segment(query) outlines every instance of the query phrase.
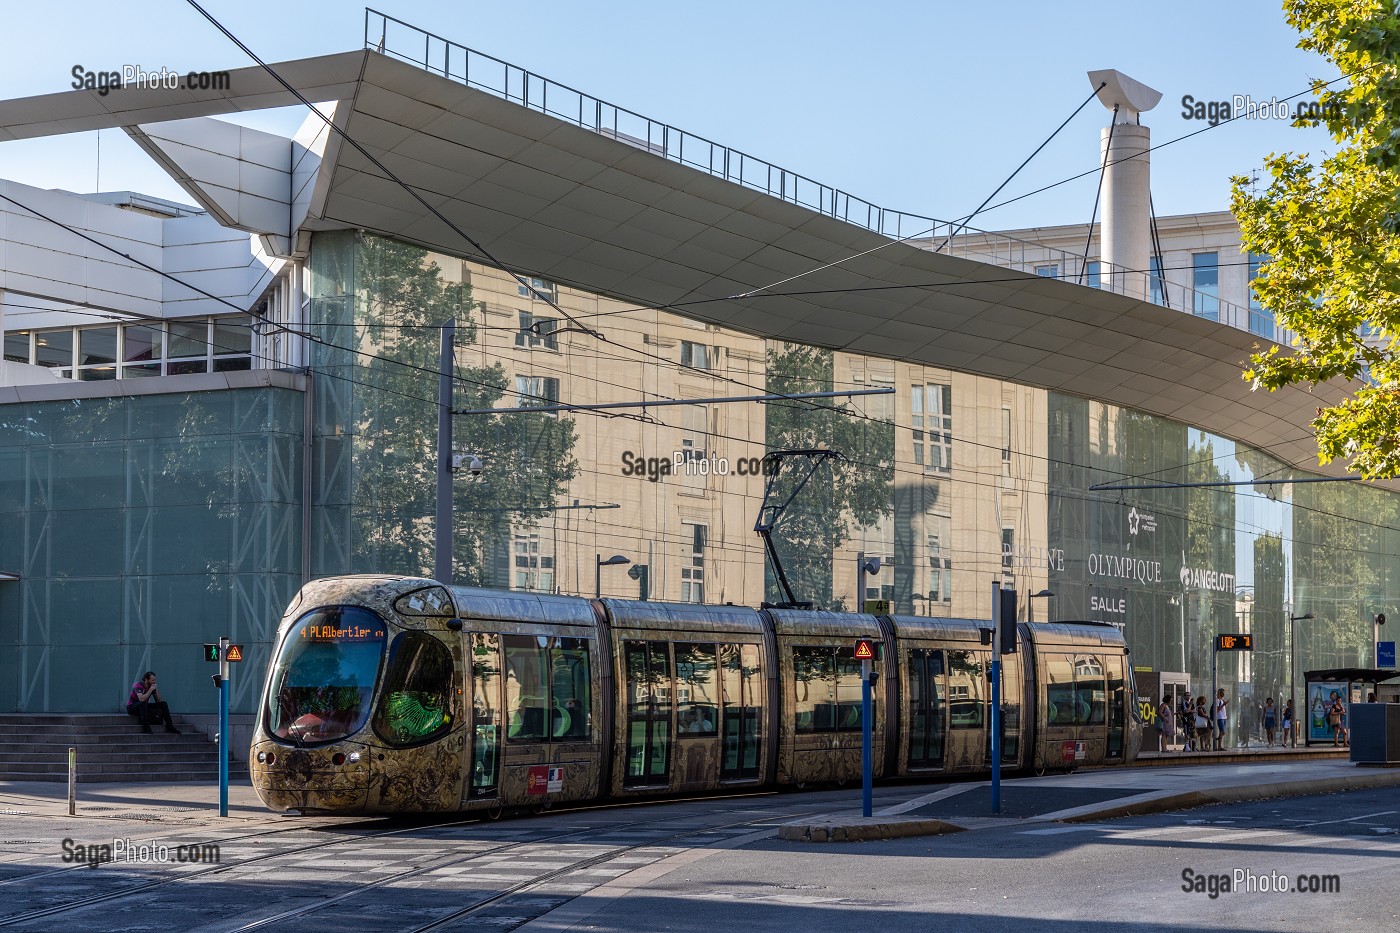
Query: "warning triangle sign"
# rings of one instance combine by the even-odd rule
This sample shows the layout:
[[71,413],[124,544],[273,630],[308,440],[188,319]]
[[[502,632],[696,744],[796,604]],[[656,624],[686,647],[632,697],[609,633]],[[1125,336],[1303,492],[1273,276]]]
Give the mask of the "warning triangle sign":
[[241,645],[229,645],[227,659],[230,662],[241,662],[243,659],[243,651]]
[[858,660],[869,660],[874,658],[874,651],[872,642],[868,639],[859,639],[856,644],[854,656]]

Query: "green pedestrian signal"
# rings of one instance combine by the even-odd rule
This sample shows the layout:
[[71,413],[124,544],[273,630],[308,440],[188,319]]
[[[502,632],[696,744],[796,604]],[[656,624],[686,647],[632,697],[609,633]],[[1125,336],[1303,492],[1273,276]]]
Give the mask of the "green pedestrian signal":
[[220,660],[219,655],[219,648],[218,644],[210,644],[206,643],[204,646],[204,654],[206,662],[212,662],[216,663]]

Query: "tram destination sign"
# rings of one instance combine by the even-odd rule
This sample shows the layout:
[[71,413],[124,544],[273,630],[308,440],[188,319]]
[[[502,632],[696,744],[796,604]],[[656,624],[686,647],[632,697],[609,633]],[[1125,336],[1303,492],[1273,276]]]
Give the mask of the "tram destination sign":
[[1216,638],[1216,651],[1253,651],[1252,634],[1218,634]]

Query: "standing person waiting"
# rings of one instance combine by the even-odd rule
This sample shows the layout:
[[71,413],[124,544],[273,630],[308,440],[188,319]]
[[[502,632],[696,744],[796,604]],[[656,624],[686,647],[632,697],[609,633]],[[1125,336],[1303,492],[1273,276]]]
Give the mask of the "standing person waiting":
[[151,734],[151,723],[164,721],[166,733],[180,734],[174,725],[168,706],[159,693],[155,673],[149,670],[133,686],[127,702],[127,714],[139,717],[143,733]]
[[1262,723],[1266,735],[1268,747],[1272,747],[1274,743],[1276,724],[1276,712],[1273,698],[1267,698],[1262,711]]
[[1218,729],[1215,738],[1215,750],[1226,750],[1226,732],[1228,717],[1228,701],[1225,688],[1219,688],[1214,706],[1214,715]]
[[1294,708],[1293,700],[1289,699],[1286,703],[1282,713],[1282,728],[1283,732],[1280,743],[1281,747],[1285,746],[1296,747],[1296,738]]
[[1176,713],[1172,706],[1170,694],[1164,695],[1158,712],[1159,752],[1165,752],[1175,743],[1176,729]]

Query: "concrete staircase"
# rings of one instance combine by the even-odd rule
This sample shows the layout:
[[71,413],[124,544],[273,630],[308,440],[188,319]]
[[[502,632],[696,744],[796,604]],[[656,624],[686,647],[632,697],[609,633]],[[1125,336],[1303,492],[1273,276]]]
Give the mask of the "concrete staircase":
[[[182,735],[165,734],[162,726],[152,726],[152,735],[142,734],[138,720],[125,714],[7,714],[0,714],[0,781],[67,781],[68,748],[76,749],[77,781],[86,783],[105,782],[116,783],[198,781],[218,781],[217,745],[210,737],[176,721]],[[247,776],[246,765],[230,760],[230,777]]]

